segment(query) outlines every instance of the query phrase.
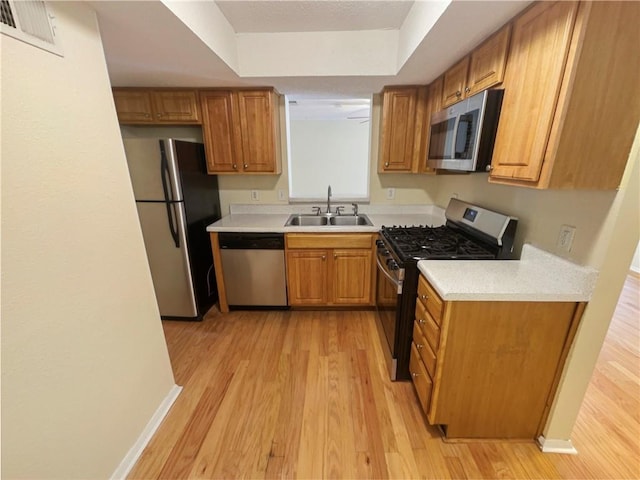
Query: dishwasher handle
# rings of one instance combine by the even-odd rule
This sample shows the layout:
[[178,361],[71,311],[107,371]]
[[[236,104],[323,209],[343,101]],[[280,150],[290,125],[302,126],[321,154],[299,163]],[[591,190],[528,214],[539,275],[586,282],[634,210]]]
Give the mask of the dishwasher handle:
[[270,250],[284,250],[284,233],[243,233],[223,232],[218,235],[219,244],[221,249],[236,249],[249,250],[253,249]]

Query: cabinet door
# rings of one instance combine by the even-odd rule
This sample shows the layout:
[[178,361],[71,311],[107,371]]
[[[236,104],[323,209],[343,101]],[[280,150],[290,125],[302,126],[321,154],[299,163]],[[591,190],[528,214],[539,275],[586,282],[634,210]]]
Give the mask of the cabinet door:
[[139,90],[122,90],[114,89],[113,94],[115,106],[119,122],[123,124],[147,124],[153,122],[152,111],[151,96],[149,91]]
[[272,91],[237,91],[239,120],[241,135],[242,163],[243,171],[249,173],[276,173],[274,109],[272,98]]
[[491,37],[479,47],[472,52],[470,60],[468,79],[465,90],[466,96],[471,96],[492,86],[499,84],[503,81],[511,29],[511,25],[509,24],[503,28]]
[[423,173],[435,173],[436,170],[426,165],[429,149],[431,122],[432,115],[440,111],[442,103],[443,77],[441,76],[430,84],[428,87],[426,117],[424,128],[424,134],[423,138],[424,146],[421,157],[420,164],[420,171]]
[[289,305],[315,305],[326,304],[328,301],[327,288],[328,252],[325,250],[290,250],[286,252],[287,260],[288,292]]
[[220,173],[239,172],[234,145],[234,131],[233,127],[234,115],[233,94],[229,91],[201,91],[200,96],[203,123],[202,127],[207,159],[207,168],[209,173]]
[[379,172],[410,172],[412,168],[415,128],[416,104],[418,93],[418,87],[387,88],[383,93],[382,118],[382,133]]
[[196,91],[153,90],[152,97],[153,109],[155,113],[156,121],[164,123],[170,123],[174,124],[179,123],[196,124],[200,123],[200,118]]
[[442,108],[445,108],[463,99],[464,94],[464,90],[466,86],[467,75],[469,64],[469,56],[467,56],[449,69],[444,75],[442,99]]
[[331,276],[332,290],[332,302],[338,304],[372,304],[372,299],[371,279],[372,265],[372,251],[363,249],[353,249],[337,250],[337,249],[332,252],[333,258],[333,271]]
[[505,91],[493,155],[491,177],[516,179],[535,182],[539,179],[561,85],[577,10],[577,2],[560,2],[554,3],[542,2],[537,4],[514,22],[510,52],[504,80]]

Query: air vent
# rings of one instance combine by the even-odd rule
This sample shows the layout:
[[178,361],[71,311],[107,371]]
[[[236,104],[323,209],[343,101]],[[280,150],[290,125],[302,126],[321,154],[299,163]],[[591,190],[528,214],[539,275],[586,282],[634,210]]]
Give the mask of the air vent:
[[54,18],[44,1],[8,0],[0,0],[0,31],[19,40],[63,57],[55,25]]

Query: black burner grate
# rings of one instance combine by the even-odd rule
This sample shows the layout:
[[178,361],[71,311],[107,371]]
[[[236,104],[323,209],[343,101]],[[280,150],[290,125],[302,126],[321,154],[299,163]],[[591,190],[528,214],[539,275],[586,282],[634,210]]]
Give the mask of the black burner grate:
[[410,227],[382,227],[382,234],[396,253],[403,261],[427,259],[496,259],[496,254],[479,242],[470,238],[465,235],[446,226],[434,227],[418,226]]

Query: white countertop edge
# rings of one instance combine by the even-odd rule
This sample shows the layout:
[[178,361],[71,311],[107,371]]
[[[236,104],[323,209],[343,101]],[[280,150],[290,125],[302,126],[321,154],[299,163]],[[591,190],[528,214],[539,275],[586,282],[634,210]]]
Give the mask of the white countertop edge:
[[[418,268],[445,301],[526,301],[551,302],[589,302],[598,276],[598,271],[591,267],[578,265],[526,243],[522,251],[521,260],[445,261],[426,260],[418,262]],[[508,276],[517,274],[522,283],[509,283]],[[460,270],[462,277],[452,278],[453,269]]]
[[438,214],[422,213],[416,214],[376,214],[370,213],[366,214],[373,224],[369,226],[290,226],[286,227],[285,224],[289,217],[289,213],[273,213],[269,214],[245,213],[228,215],[206,227],[207,232],[232,232],[239,233],[243,232],[288,233],[296,232],[301,233],[376,233],[384,226],[389,226],[397,224],[427,224],[436,226],[442,224],[445,220]]

